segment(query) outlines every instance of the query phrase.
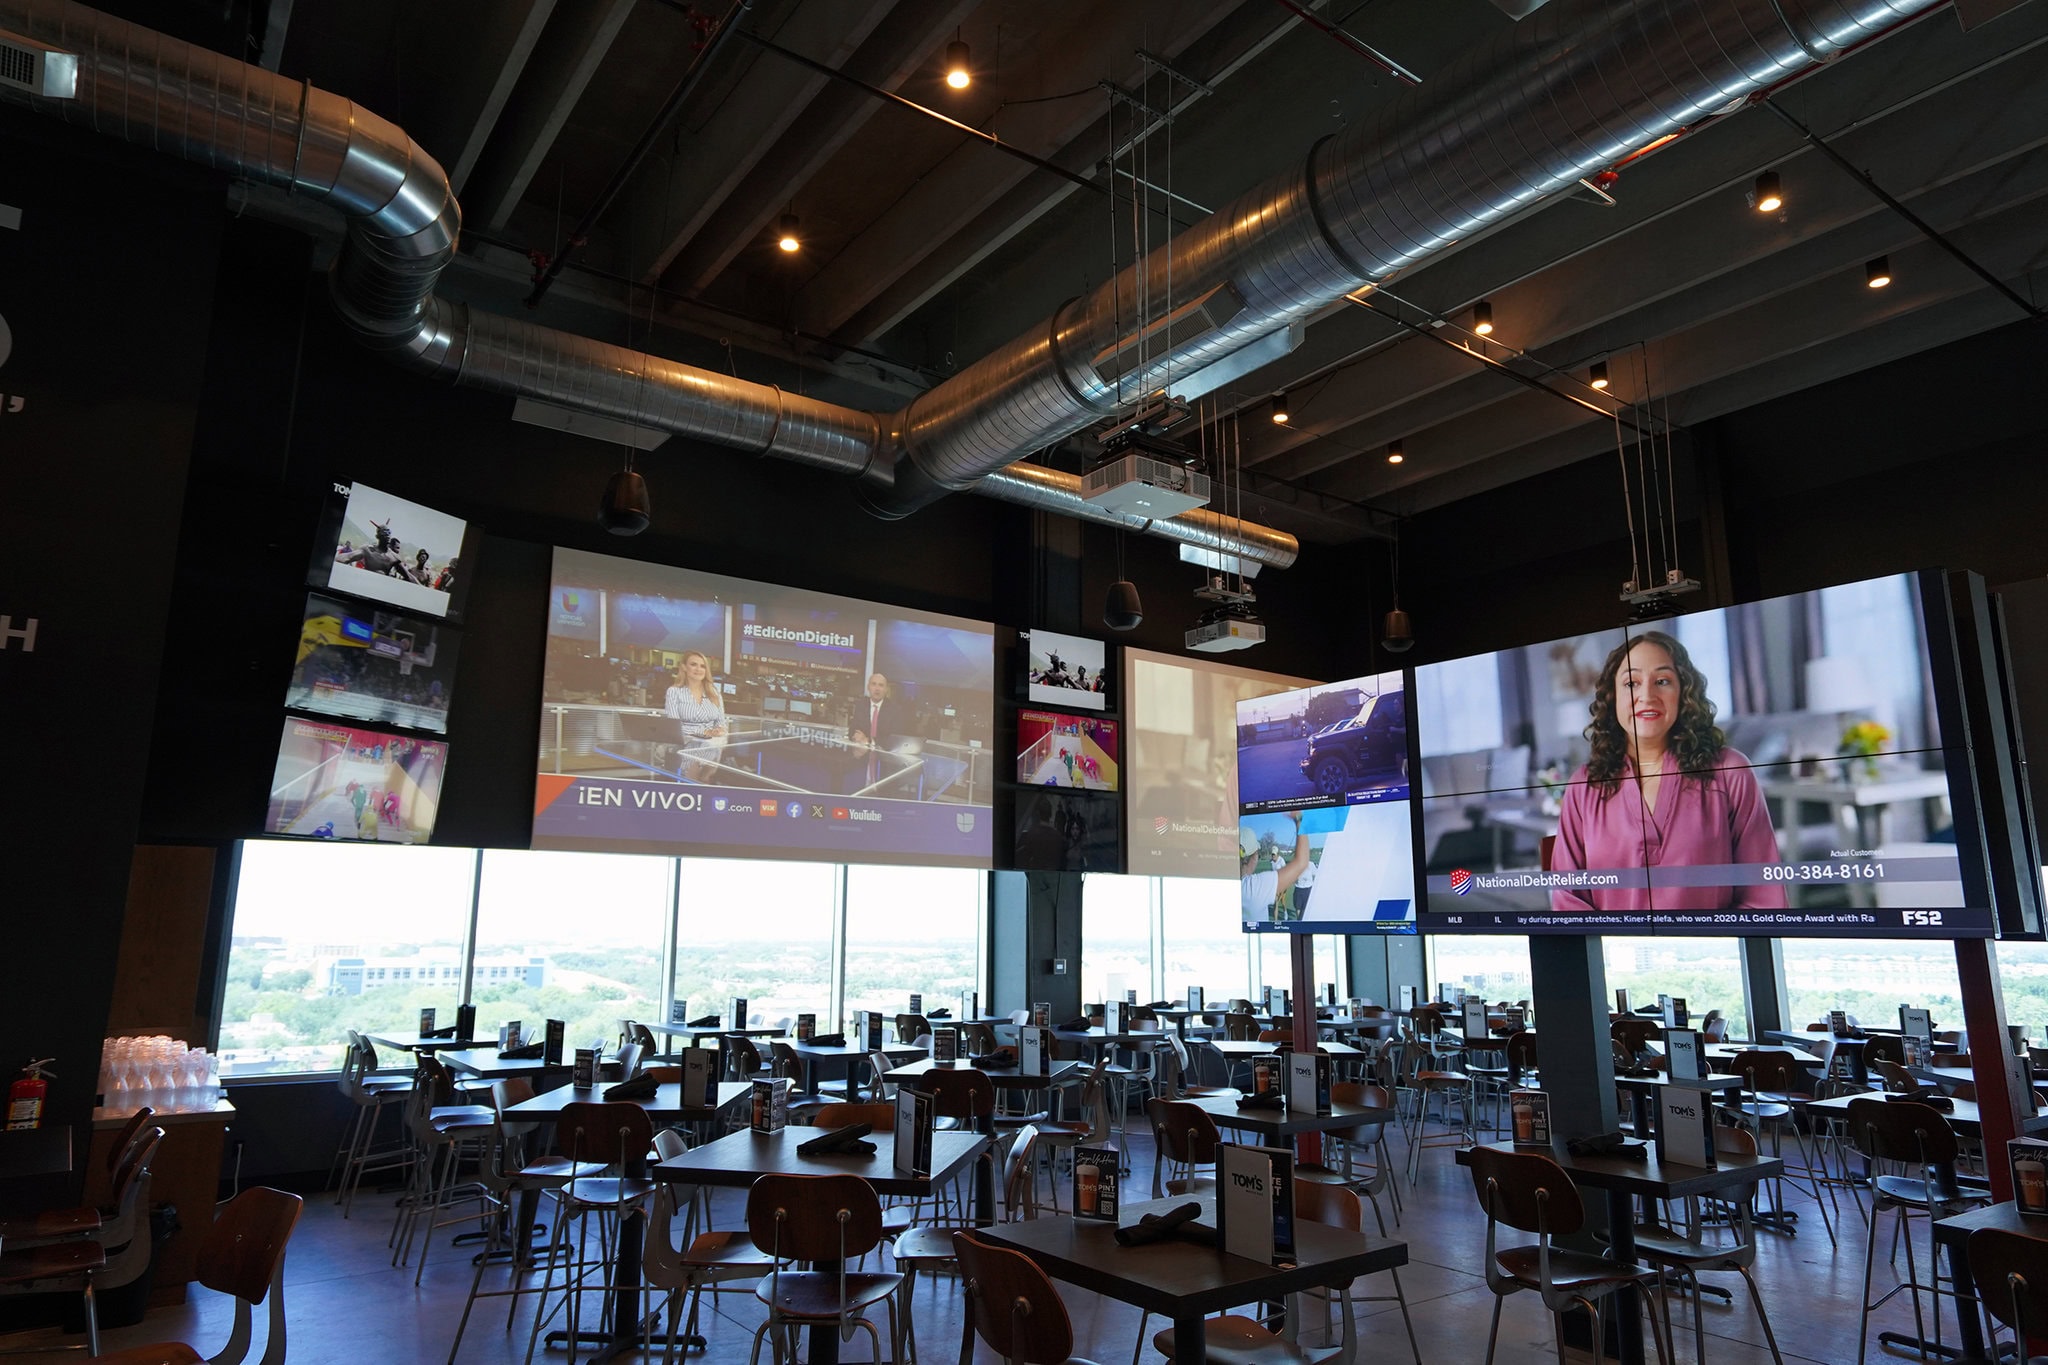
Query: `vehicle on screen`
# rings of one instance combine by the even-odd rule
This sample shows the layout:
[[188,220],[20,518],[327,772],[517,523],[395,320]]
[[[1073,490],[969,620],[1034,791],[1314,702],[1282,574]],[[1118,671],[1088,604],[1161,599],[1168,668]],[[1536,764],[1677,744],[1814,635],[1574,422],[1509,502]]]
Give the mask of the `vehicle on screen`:
[[1396,775],[1405,783],[1407,776],[1407,725],[1403,692],[1392,692],[1368,702],[1365,712],[1314,732],[1300,764],[1302,775],[1313,784],[1318,793],[1327,796],[1342,796],[1368,779]]

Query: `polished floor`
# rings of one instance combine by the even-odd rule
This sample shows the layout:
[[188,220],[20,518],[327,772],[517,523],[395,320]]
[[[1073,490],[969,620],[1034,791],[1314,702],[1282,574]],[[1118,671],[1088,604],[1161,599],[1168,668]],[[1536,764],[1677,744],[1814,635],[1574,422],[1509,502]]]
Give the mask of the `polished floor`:
[[[393,1268],[385,1240],[391,1225],[391,1197],[363,1198],[347,1221],[329,1198],[311,1198],[290,1249],[286,1274],[290,1360],[296,1365],[445,1363],[472,1274],[467,1249],[452,1248],[444,1231],[416,1289],[411,1268]],[[1404,1187],[1405,1210],[1395,1235],[1409,1242],[1411,1265],[1401,1273],[1423,1359],[1436,1365],[1483,1361],[1492,1298],[1481,1276],[1485,1229],[1468,1174],[1445,1148],[1425,1151],[1419,1183]],[[1762,1233],[1756,1271],[1787,1362],[1855,1361],[1865,1232],[1845,1196],[1839,1245],[1830,1245],[1813,1204],[1788,1193],[1789,1206],[1804,1213],[1797,1237]],[[153,1311],[142,1325],[104,1333],[106,1348],[182,1339],[210,1356],[229,1335],[229,1304],[196,1285],[187,1305]],[[1110,1365],[1131,1359],[1140,1329],[1135,1309],[1065,1284],[1079,1355]],[[1734,1306],[1707,1301],[1705,1357],[1719,1365],[1770,1362],[1761,1329],[1732,1275],[1712,1277],[1737,1289]],[[934,1365],[959,1357],[960,1292],[954,1279],[920,1277],[913,1306],[923,1357]],[[1507,1299],[1496,1359],[1506,1365],[1556,1361],[1550,1317],[1532,1294]],[[461,1362],[523,1361],[532,1301],[527,1298],[507,1331],[505,1300],[481,1308],[461,1348]],[[706,1360],[731,1365],[746,1361],[759,1311],[750,1294],[729,1294],[709,1330]],[[1409,1358],[1393,1304],[1364,1305],[1360,1361],[1399,1362]],[[1153,1154],[1149,1137],[1132,1132],[1133,1190],[1149,1188]],[[1873,1318],[1878,1328],[1912,1329],[1908,1297],[1902,1294]],[[1697,1359],[1689,1305],[1677,1306],[1677,1360]],[[714,1210],[722,1226],[737,1225],[741,1194],[722,1192]],[[0,1339],[0,1352],[63,1341],[53,1332]],[[1387,1276],[1361,1280],[1359,1294],[1387,1293]],[[1873,1332],[1869,1359],[1916,1359],[1879,1348]],[[1954,1300],[1942,1302],[1947,1339],[1954,1341]],[[848,1361],[866,1360],[864,1336],[846,1350]],[[492,1269],[486,1286],[504,1283],[504,1271]]]

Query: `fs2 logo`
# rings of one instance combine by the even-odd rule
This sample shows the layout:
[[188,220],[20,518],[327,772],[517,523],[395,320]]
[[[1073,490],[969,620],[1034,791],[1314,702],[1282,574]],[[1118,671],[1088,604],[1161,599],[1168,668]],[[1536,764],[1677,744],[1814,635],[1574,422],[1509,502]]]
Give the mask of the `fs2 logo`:
[[1473,877],[1470,871],[1462,868],[1453,871],[1450,875],[1450,882],[1451,888],[1455,894],[1462,897],[1469,894],[1473,886]]
[[1904,927],[1939,927],[1943,925],[1942,911],[1920,911],[1908,910],[1902,912],[1902,923]]

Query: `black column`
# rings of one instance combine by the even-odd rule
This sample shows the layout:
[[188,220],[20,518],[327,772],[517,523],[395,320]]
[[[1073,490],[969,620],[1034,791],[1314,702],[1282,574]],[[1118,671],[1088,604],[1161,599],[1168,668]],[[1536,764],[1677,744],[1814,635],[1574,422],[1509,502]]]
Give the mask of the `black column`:
[[1532,1004],[1538,1024],[1538,1058],[1545,1091],[1551,1096],[1552,1133],[1561,1139],[1614,1131],[1619,1127],[1602,943],[1598,936],[1531,935],[1530,948],[1533,988]]
[[1784,975],[1782,941],[1774,938],[1744,938],[1740,940],[1743,980],[1749,1019],[1748,1038],[1761,1041],[1767,1032],[1788,1029],[1789,1005]]

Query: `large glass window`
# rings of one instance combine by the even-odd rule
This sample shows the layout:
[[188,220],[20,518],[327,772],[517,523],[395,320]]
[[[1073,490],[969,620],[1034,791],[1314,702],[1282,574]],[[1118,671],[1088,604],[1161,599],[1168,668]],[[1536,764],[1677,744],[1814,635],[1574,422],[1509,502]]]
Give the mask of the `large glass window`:
[[1243,932],[1240,889],[1237,881],[1200,878],[1159,877],[1161,930],[1159,954],[1161,993],[1166,998],[1184,999],[1189,985],[1202,986],[1207,1000],[1219,1002],[1252,994],[1250,962],[1252,936]]
[[472,850],[315,843],[250,842],[242,846],[232,913],[229,958],[218,1046],[224,1076],[338,1070],[347,1030],[413,1032],[422,1008],[435,1007],[449,1023],[463,995],[463,973],[476,857]]
[[1606,977],[1610,993],[1617,988],[1628,988],[1632,1007],[1654,1004],[1661,993],[1686,999],[1689,1016],[1696,1021],[1717,1008],[1730,1022],[1731,1036],[1746,1036],[1747,1007],[1743,987],[1740,941],[1733,938],[1647,937],[1603,937]]
[[[2048,1045],[2048,943],[1999,942],[1993,945],[1999,966],[2008,1022],[2025,1028],[2032,1043],[2037,1046]],[[1930,948],[1947,956],[1946,945],[1937,950]],[[1952,1026],[1961,1028],[1959,1016]]]
[[1136,991],[1141,1003],[1159,998],[1154,992],[1154,949],[1157,902],[1157,878],[1085,873],[1083,887],[1081,991],[1085,1004],[1125,998],[1125,991]]
[[1949,944],[1914,940],[1831,940],[1787,939],[1783,945],[1784,972],[1790,1011],[1788,1027],[1795,1030],[1825,1019],[1830,1010],[1841,1008],[1865,1025],[1896,1028],[1901,1004],[1929,1008],[1939,1029],[1962,1029],[1963,1020],[1958,973]]
[[1425,991],[1433,997],[1438,983],[1462,988],[1489,1001],[1515,1001],[1532,998],[1529,939],[1521,935],[1431,935],[1426,940],[1430,967]]
[[679,893],[673,998],[687,1001],[689,1018],[724,1012],[731,997],[745,996],[752,1026],[793,1025],[797,1013],[815,1013],[821,1033],[833,1026],[834,929],[839,920],[841,867],[817,863],[685,858],[678,860]]
[[890,1015],[908,1010],[910,992],[921,994],[926,1009],[942,1007],[958,1011],[964,991],[978,992],[985,1006],[989,998],[983,975],[987,875],[973,870],[879,866],[849,866],[846,870],[845,1011],[874,1010]]
[[622,1020],[660,1019],[664,936],[673,900],[672,859],[606,854],[491,850],[483,853],[471,991],[481,1037],[495,1037],[500,1023],[517,1019],[530,1037],[549,1019],[564,1020],[566,1048],[609,1044],[618,1037]]
[[[1258,977],[1254,984],[1256,991],[1268,985],[1281,990],[1292,990],[1291,934],[1264,933],[1250,936],[1257,941]],[[1313,935],[1315,982],[1318,993],[1325,984],[1334,984],[1340,1001],[1347,998],[1345,978],[1339,973],[1344,937],[1335,935]]]

